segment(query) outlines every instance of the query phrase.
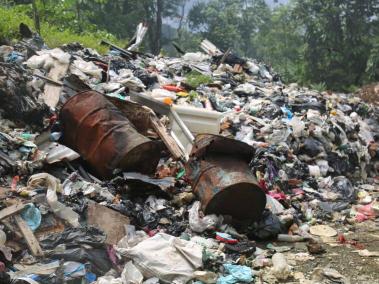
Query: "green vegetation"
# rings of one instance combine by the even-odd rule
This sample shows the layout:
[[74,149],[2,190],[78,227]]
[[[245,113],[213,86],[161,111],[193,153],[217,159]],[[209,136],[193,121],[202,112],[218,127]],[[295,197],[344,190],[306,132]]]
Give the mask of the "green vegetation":
[[185,76],[186,78],[186,83],[192,87],[192,88],[196,88],[201,85],[205,84],[209,84],[213,82],[212,78],[208,76],[202,74],[196,71],[191,71]]
[[[125,45],[125,41],[118,40],[116,37],[104,31],[98,31],[90,33],[80,33],[72,31],[70,28],[62,28],[56,25],[51,25],[47,23],[41,23],[41,35],[47,45],[52,48],[73,42],[78,42],[87,47],[96,49],[98,52],[105,53],[108,49],[108,47],[100,45],[101,39],[107,39],[112,42],[119,45]],[[20,39],[19,28],[19,24],[24,23],[33,28],[33,19],[29,16],[25,7],[16,6],[12,8],[0,7],[0,30],[0,40],[13,39],[11,40]]]
[[[158,54],[179,55],[171,45],[174,41],[185,51],[196,51],[202,39],[207,38],[222,50],[232,49],[234,53],[264,61],[280,74],[284,82],[293,82],[322,89],[349,91],[368,83],[379,81],[379,0],[289,0],[287,4],[268,7],[265,0],[203,0],[191,1],[192,5],[188,12],[188,0],[5,0],[0,0],[0,38],[18,39],[18,24],[23,22],[39,31],[49,46],[54,47],[69,42],[78,41],[84,45],[104,52],[106,48],[98,45],[100,39],[106,38],[123,47],[122,41],[132,38],[138,23],[145,21],[149,27],[148,33],[140,50]],[[164,19],[169,19],[169,24],[165,23]]]

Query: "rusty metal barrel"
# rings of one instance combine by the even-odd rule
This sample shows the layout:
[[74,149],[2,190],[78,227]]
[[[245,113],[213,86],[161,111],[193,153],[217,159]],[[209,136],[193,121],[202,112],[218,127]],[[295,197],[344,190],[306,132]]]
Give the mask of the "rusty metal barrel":
[[266,195],[259,186],[249,167],[249,162],[254,154],[254,149],[245,143],[232,139],[220,136],[207,134],[203,134],[196,137],[194,147],[191,154],[190,159],[186,166],[187,176],[191,183],[194,191],[201,201],[202,209],[205,214],[216,214],[229,215],[238,220],[256,220],[261,216],[266,204]]
[[122,113],[119,109],[110,102],[100,93],[93,91],[86,91],[77,94],[69,99],[63,106],[60,113],[60,120],[63,127],[64,135],[63,139],[65,144],[79,153],[89,164],[98,175],[105,178],[110,177],[115,169],[121,169],[127,171],[137,171],[141,173],[149,174],[154,172],[159,161],[160,157],[160,142],[151,140],[137,132],[134,126]]

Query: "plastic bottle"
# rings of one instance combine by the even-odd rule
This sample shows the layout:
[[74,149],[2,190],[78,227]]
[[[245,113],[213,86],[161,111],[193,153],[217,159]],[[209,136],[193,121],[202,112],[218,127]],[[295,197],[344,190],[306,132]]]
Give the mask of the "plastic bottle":
[[277,236],[277,240],[283,242],[300,242],[305,241],[305,238],[301,236],[295,235],[280,234]]

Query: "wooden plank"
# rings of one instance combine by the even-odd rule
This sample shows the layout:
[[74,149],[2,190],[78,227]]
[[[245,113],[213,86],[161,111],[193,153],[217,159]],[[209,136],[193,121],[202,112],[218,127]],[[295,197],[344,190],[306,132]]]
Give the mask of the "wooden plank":
[[17,204],[7,207],[4,209],[0,211],[0,220],[2,220],[6,218],[16,214],[21,211],[26,207],[26,204],[18,203]]
[[43,252],[41,247],[40,246],[38,241],[34,235],[32,231],[25,221],[19,215],[15,215],[17,216],[14,216],[16,223],[20,230],[33,256],[43,256]]
[[94,225],[98,227],[105,232],[107,237],[106,242],[107,244],[116,245],[125,235],[124,225],[129,224],[129,218],[114,210],[108,208],[95,202],[90,202],[88,205],[87,217],[87,221],[88,225]]
[[158,134],[168,149],[175,159],[180,159],[184,161],[185,161],[185,155],[172,137],[168,134],[166,129],[164,126],[156,116],[150,116],[151,125]]
[[228,48],[226,52],[225,52],[218,65],[222,65],[225,61],[227,57],[231,51],[231,48]]

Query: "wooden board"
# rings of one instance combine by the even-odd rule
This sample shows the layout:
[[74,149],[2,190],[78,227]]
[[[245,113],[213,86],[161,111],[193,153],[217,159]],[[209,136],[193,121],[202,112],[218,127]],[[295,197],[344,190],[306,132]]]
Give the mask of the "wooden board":
[[176,142],[167,132],[166,128],[155,115],[150,117],[151,124],[154,129],[158,134],[168,149],[175,159],[178,159],[185,160],[185,155]]
[[125,216],[118,212],[96,203],[89,203],[88,206],[87,217],[87,221],[88,225],[93,225],[98,227],[105,232],[107,236],[106,241],[107,244],[115,245],[125,236],[125,232],[124,225],[129,224],[129,218]]
[[0,211],[0,220],[2,220],[6,218],[16,214],[23,210],[26,206],[26,204],[18,203],[17,204],[10,206],[9,206],[4,209]]
[[14,216],[16,223],[20,230],[33,256],[43,256],[43,252],[41,247],[40,246],[38,241],[34,235],[32,231],[25,221],[19,215],[15,215],[17,216]]

